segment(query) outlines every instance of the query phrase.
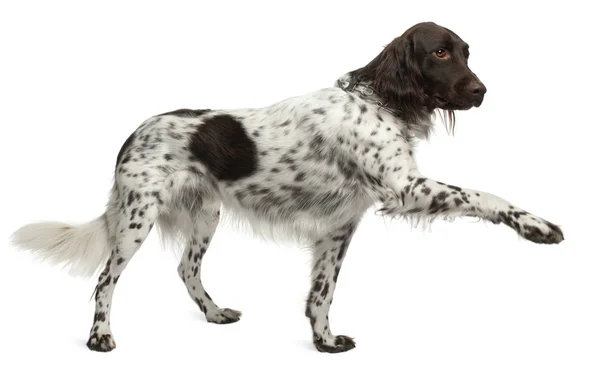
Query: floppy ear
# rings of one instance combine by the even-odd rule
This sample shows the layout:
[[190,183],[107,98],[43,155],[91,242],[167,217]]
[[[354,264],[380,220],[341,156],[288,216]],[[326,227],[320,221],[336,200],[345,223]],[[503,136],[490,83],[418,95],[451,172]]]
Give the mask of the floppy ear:
[[403,35],[393,41],[383,50],[375,67],[374,81],[373,82],[374,88],[381,96],[388,106],[398,110],[402,119],[410,123],[417,123],[423,114],[423,108],[425,104],[425,95],[421,86],[422,77],[418,63],[415,57],[414,48],[414,44],[411,35]]

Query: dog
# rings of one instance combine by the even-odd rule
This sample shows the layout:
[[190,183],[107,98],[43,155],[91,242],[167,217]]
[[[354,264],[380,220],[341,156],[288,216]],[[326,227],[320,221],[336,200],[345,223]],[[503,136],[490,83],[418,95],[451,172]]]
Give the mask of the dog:
[[210,322],[220,324],[234,323],[240,319],[241,311],[218,307],[203,286],[200,277],[201,263],[221,218],[221,212],[245,220],[255,232],[274,238],[284,236],[307,243],[313,253],[311,283],[305,311],[312,328],[314,345],[320,352],[339,353],[355,348],[352,337],[331,334],[328,315],[340,269],[353,234],[366,210],[377,204],[382,215],[428,221],[444,217],[472,216],[511,227],[523,238],[536,243],[560,243],[564,238],[560,228],[492,194],[438,182],[423,176],[418,170],[413,151],[414,142],[430,136],[435,112],[442,112],[448,127],[454,128],[454,111],[481,106],[487,88],[468,67],[469,47],[455,32],[431,22],[417,24],[392,41],[367,65],[341,76],[333,86],[257,109],[182,109],[157,115],[143,122],[124,143],[117,157],[114,182],[105,213],[89,223],[77,226],[54,222],[33,223],[22,227],[13,234],[13,244],[71,268],[74,273],[92,275],[101,270],[95,292],[96,309],[87,347],[95,351],[110,351],[116,347],[110,327],[110,313],[114,288],[121,274],[156,223],[163,238],[185,246],[178,270],[190,296]]

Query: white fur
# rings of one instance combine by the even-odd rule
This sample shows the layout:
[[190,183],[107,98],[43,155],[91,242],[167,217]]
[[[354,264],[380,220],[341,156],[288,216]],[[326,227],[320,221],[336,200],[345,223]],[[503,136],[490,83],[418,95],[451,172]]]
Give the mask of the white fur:
[[31,251],[40,258],[51,263],[62,265],[72,275],[88,277],[94,275],[106,260],[113,248],[109,243],[107,222],[104,215],[92,221],[81,225],[73,225],[57,222],[41,222],[29,224],[18,229],[12,236],[13,244],[25,250]]

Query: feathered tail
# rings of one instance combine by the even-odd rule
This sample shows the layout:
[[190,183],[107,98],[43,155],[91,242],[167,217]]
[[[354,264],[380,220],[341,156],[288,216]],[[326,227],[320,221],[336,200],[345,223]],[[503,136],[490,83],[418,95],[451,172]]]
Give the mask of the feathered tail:
[[26,225],[17,230],[12,236],[12,243],[19,248],[31,251],[42,259],[62,266],[74,275],[90,277],[95,274],[107,259],[112,249],[109,233],[109,229],[106,216],[102,215],[90,222],[80,225],[73,225],[57,222],[39,222]]

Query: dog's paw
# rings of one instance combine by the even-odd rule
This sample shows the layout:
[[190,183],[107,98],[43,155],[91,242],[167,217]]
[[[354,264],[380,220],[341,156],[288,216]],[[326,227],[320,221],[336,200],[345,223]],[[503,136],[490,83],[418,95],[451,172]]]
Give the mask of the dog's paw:
[[240,320],[242,313],[239,311],[227,308],[223,308],[215,311],[209,312],[206,313],[206,317],[208,322],[219,324],[227,324],[236,322]]
[[353,339],[347,336],[339,335],[340,336],[335,336],[327,340],[323,338],[315,338],[314,341],[315,346],[319,352],[336,353],[346,352],[356,347],[356,345]]
[[513,210],[498,213],[498,221],[502,222],[515,230],[524,238],[535,243],[542,244],[557,244],[564,240],[564,236],[561,230],[558,226],[551,223],[524,211],[517,210]]
[[87,347],[91,350],[101,352],[108,352],[113,350],[117,346],[111,334],[103,334],[95,332],[91,334],[89,339],[87,343]]
[[551,223],[543,220],[539,220],[539,224],[535,225],[529,225],[527,224],[523,225],[523,232],[521,235],[528,240],[536,243],[543,244],[558,244],[564,240],[564,236],[561,230],[558,226]]

